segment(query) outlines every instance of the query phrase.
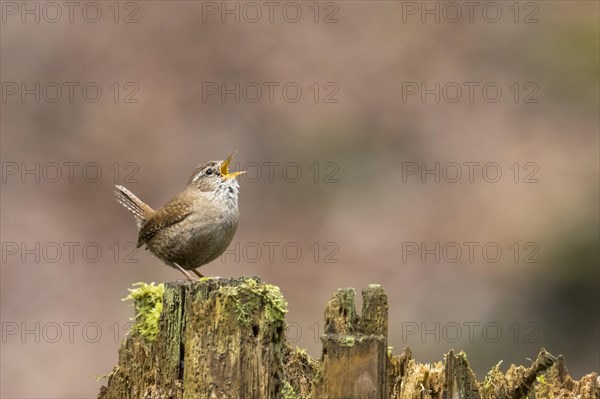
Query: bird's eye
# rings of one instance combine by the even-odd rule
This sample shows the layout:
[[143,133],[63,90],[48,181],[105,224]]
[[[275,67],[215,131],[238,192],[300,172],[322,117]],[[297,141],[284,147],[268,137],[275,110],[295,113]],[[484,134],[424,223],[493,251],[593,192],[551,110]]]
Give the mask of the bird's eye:
[[205,173],[208,177],[209,176],[212,175],[212,171],[213,173],[212,169],[207,169]]

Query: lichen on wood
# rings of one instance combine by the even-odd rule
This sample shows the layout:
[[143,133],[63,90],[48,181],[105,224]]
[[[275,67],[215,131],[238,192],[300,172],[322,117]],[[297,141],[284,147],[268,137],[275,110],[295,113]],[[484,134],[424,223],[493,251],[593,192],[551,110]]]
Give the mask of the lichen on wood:
[[210,398],[244,398],[249,397],[278,398],[284,387],[284,359],[289,349],[284,339],[286,303],[278,288],[261,282],[258,278],[225,279],[215,278],[206,278],[194,283],[179,281],[166,284],[163,302],[163,312],[159,320],[157,337],[153,342],[146,342],[134,330],[127,336],[120,349],[118,364],[110,375],[107,386],[102,388],[99,398]]
[[283,388],[283,360],[285,348],[284,336],[286,304],[278,288],[261,283],[258,279],[241,279],[232,284],[222,279],[214,279],[193,285],[188,306],[185,337],[183,384],[185,388],[183,397],[192,399],[210,397],[237,398],[254,397],[277,398]]

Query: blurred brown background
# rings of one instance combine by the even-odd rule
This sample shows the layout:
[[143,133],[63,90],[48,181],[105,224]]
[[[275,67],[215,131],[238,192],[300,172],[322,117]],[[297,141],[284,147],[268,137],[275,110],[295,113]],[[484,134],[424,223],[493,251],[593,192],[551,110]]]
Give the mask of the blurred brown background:
[[[145,251],[131,252],[137,234],[132,216],[112,198],[113,183],[122,183],[155,208],[181,190],[195,166],[239,150],[236,161],[251,172],[241,180],[240,225],[228,256],[202,268],[203,274],[222,277],[256,275],[280,287],[289,303],[289,339],[319,357],[323,306],[337,288],[351,286],[359,291],[371,282],[384,284],[390,299],[390,341],[395,353],[408,345],[420,361],[438,361],[450,348],[466,350],[479,379],[497,362],[527,364],[542,346],[564,356],[574,377],[599,369],[599,95],[599,6],[596,1],[476,2],[471,16],[465,3],[421,2],[275,2],[272,8],[258,3],[173,1],[75,3],[71,12],[63,3],[2,1],[1,38],[2,263],[1,268],[1,397],[6,398],[95,398],[100,384],[93,377],[110,372],[133,309],[121,301],[134,281],[167,282],[182,277]],[[414,165],[431,169],[440,163],[440,182],[433,175],[407,174]],[[439,97],[406,92],[424,82],[429,90],[440,84]],[[239,103],[233,94],[209,94],[223,83],[233,92],[239,82]],[[470,183],[464,163],[479,162]],[[453,162],[462,165],[462,177],[453,184]],[[440,255],[406,252],[422,245]],[[464,243],[476,242],[472,261]],[[476,82],[471,102],[465,82]],[[482,164],[496,165],[482,178]],[[491,184],[498,165],[503,175]],[[262,97],[256,101],[256,86],[262,88]],[[463,88],[456,103],[456,86]],[[503,93],[494,101],[497,86]],[[298,86],[303,92],[294,103]]]

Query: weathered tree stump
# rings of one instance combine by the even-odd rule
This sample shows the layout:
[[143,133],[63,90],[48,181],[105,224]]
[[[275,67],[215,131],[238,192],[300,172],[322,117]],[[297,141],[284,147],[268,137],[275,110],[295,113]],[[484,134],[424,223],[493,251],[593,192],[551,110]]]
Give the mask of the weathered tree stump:
[[388,397],[387,392],[387,298],[381,286],[372,285],[363,291],[363,303],[362,318],[356,314],[353,289],[339,290],[328,304],[325,311],[325,333],[321,338],[323,345],[323,356],[318,377],[315,383],[314,398],[370,398],[383,399]]
[[513,365],[503,374],[497,365],[488,374],[482,383],[477,382],[464,353],[448,352],[444,362],[428,365],[418,363],[408,348],[395,357],[389,353],[387,340],[388,318],[387,296],[381,286],[371,285],[363,290],[363,305],[360,317],[355,311],[354,289],[338,290],[326,306],[322,356],[319,362],[311,358],[302,350],[292,350],[285,340],[285,324],[286,303],[277,287],[265,284],[257,278],[222,279],[209,278],[193,283],[177,281],[166,285],[162,301],[163,307],[155,340],[148,342],[140,333],[130,333],[122,343],[118,363],[109,376],[107,386],[101,388],[98,399],[202,399],[206,398],[273,399],[311,398],[316,399],[432,399],[471,398],[475,399],[560,398],[600,399],[600,382],[596,373],[587,374],[579,381],[572,380],[567,371],[562,356],[557,358],[542,349],[535,362],[528,368]]

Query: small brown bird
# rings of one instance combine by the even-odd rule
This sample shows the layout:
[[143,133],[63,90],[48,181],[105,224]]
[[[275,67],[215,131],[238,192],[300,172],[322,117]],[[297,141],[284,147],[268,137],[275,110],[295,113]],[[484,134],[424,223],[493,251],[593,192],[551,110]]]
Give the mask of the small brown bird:
[[246,171],[230,172],[228,168],[234,152],[225,161],[214,161],[203,163],[195,169],[184,190],[162,207],[155,211],[123,186],[117,185],[115,194],[119,202],[133,213],[139,229],[137,247],[144,245],[156,256],[168,265],[181,271],[189,281],[193,279],[188,270],[192,271],[199,277],[204,277],[195,269],[217,259],[230,244],[237,228],[239,215],[238,204],[239,185],[235,177]]

